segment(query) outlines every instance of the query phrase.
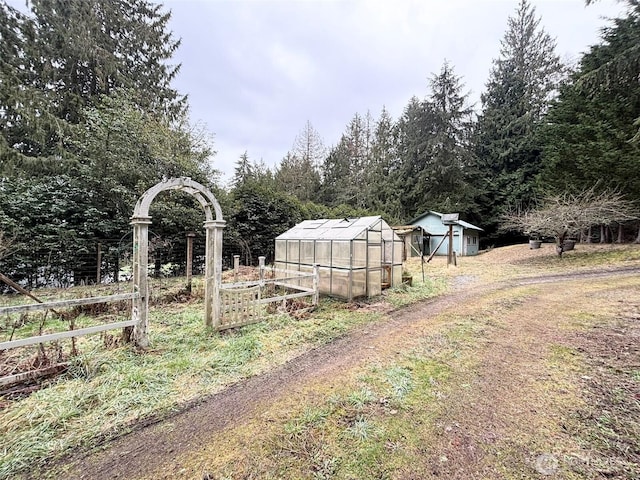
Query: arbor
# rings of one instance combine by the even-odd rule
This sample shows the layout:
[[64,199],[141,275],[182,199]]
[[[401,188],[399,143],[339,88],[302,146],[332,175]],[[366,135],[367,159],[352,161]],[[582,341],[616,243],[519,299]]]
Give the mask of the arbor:
[[481,95],[482,111],[478,119],[474,140],[479,170],[479,189],[478,204],[484,206],[481,212],[483,225],[490,236],[496,236],[500,213],[519,205],[525,208],[535,197],[535,177],[540,170],[542,148],[538,133],[549,101],[555,94],[563,73],[563,68],[555,51],[555,42],[543,29],[533,7],[525,0],[521,0],[514,16],[509,17],[507,30],[501,42],[500,56],[494,61],[485,92]]
[[522,232],[530,236],[545,236],[555,238],[558,255],[562,255],[564,242],[569,236],[577,236],[594,225],[606,225],[634,220],[638,219],[638,208],[634,203],[626,200],[622,194],[614,191],[598,192],[594,187],[575,194],[565,193],[545,197],[537,207],[528,210],[506,212],[501,219],[502,229]]

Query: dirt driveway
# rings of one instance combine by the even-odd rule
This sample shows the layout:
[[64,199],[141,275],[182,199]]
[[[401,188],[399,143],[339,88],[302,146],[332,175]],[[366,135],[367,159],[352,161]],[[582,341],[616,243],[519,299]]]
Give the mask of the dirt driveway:
[[[395,472],[392,478],[507,478],[505,470],[512,463],[529,471],[518,478],[598,478],[597,471],[585,466],[602,460],[606,452],[590,450],[576,440],[576,434],[567,433],[568,418],[589,409],[577,390],[591,391],[579,382],[604,381],[576,370],[554,367],[572,362],[562,357],[566,349],[579,349],[602,360],[609,354],[597,340],[607,341],[610,348],[626,349],[625,361],[637,363],[640,358],[637,342],[629,341],[629,335],[611,335],[616,328],[637,334],[640,297],[625,305],[628,323],[593,327],[588,337],[574,321],[579,315],[567,306],[584,304],[588,289],[583,286],[602,284],[610,302],[624,304],[624,298],[614,298],[616,289],[605,286],[614,280],[639,278],[640,268],[621,270],[511,280],[481,287],[469,278],[448,295],[394,312],[383,320],[301,356],[273,371],[244,381],[163,422],[149,425],[93,451],[52,467],[49,473],[58,478],[78,479],[139,478],[222,478],[211,472],[219,456],[229,456],[228,448],[258,442],[257,433],[294,406],[316,399],[360,372],[367,365],[382,362],[424,339],[434,338],[456,318],[476,318],[478,327],[461,355],[450,363],[457,376],[446,395],[434,425],[430,451],[422,456],[421,465],[410,465]],[[230,461],[235,473],[230,478],[266,478],[259,473],[250,473],[259,466],[240,458]],[[638,445],[632,446],[627,460],[639,460]],[[557,475],[562,471],[594,473],[574,476]],[[500,456],[507,452],[511,458],[507,460]]]

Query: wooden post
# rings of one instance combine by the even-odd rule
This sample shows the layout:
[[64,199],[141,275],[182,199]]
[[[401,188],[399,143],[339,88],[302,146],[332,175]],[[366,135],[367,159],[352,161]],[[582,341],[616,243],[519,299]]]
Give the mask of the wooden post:
[[221,319],[220,296],[220,286],[222,279],[222,252],[223,240],[222,235],[225,221],[221,220],[209,220],[204,223],[206,231],[205,266],[205,325],[216,328],[220,325]]
[[99,241],[97,244],[97,260],[96,279],[96,283],[99,284],[101,283],[101,269],[102,255],[101,244]]
[[267,257],[261,256],[259,258],[258,256],[259,262],[259,274],[260,284],[262,285],[264,281],[265,266],[265,262],[266,258]]
[[446,232],[445,234],[439,243],[438,243],[436,247],[430,255],[428,259],[425,261],[428,263],[431,261],[436,254],[440,248],[449,235],[449,232]]
[[317,306],[319,302],[319,276],[320,272],[319,265],[314,263],[313,268],[313,287],[314,291],[313,300],[313,305]]
[[[149,344],[148,329],[148,233],[151,217],[147,216],[131,217],[133,228],[133,291],[138,294],[133,303],[132,316],[136,321],[133,332],[133,337],[137,347],[146,348]],[[125,340],[130,340],[132,334],[126,327],[123,333]]]
[[193,240],[195,236],[195,232],[189,232],[186,234],[187,240],[186,265],[186,279],[187,283],[186,288],[190,294],[192,290],[192,272],[193,250]]
[[449,265],[453,262],[452,258],[453,254],[453,224],[449,224],[449,229],[448,236],[449,234],[448,251],[448,256],[447,265]]
[[237,282],[238,280],[239,268],[239,263],[240,255],[234,255],[234,282]]

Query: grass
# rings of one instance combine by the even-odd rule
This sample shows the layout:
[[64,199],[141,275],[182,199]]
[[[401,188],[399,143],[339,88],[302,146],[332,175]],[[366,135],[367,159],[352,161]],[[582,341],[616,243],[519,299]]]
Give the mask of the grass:
[[[3,402],[0,418],[0,478],[7,478],[78,448],[90,447],[103,440],[120,435],[146,420],[166,416],[190,403],[206,397],[243,378],[255,375],[281,364],[309,349],[332,341],[360,325],[380,321],[382,315],[375,311],[354,311],[345,308],[345,303],[323,298],[318,309],[308,318],[301,321],[286,315],[272,316],[266,321],[223,333],[215,333],[204,328],[201,303],[192,303],[183,307],[168,307],[152,309],[150,319],[152,348],[142,354],[134,351],[128,346],[105,348],[105,344],[113,345],[114,334],[93,335],[78,340],[79,356],[72,358],[69,372],[47,387],[21,400]],[[428,286],[419,286],[419,296],[431,296],[437,293]],[[28,335],[35,327],[31,324],[24,324],[19,335]],[[405,291],[391,294],[398,297],[411,295]],[[55,321],[47,326],[66,328],[64,324],[54,325]]]
[[[385,295],[386,301],[390,303],[393,307],[398,308],[440,295],[448,290],[448,282],[443,278],[431,278],[427,276],[424,281],[418,280],[410,287],[405,284],[390,289]],[[419,277],[414,277],[414,279]]]
[[[284,315],[223,334],[204,329],[201,303],[153,308],[151,315],[151,349],[143,354],[112,342],[112,335],[96,335],[79,340],[80,355],[73,359],[68,373],[25,399],[0,401],[0,478],[11,478],[79,448],[93,448],[103,440],[121,434],[150,419],[165,417],[186,405],[217,392],[239,380],[269,370],[314,347],[333,341],[357,327],[385,319],[385,314],[375,309],[353,309],[341,302],[323,298],[318,309],[303,321]],[[505,320],[537,294],[535,288],[529,287],[502,295],[497,293],[469,314],[438,319],[442,328],[422,337],[392,361],[370,365],[352,378],[347,373],[339,386],[311,401],[287,407],[285,416],[246,433],[259,444],[240,459],[233,450],[212,462],[217,478],[239,478],[243,472],[258,472],[260,478],[396,478],[426,469],[425,460],[433,453],[425,444],[425,439],[435,439],[436,419],[443,414],[443,400],[455,391],[465,396],[477,365],[477,352],[487,331],[507,331]],[[558,260],[549,256],[542,260],[518,260],[500,265],[488,264],[483,257],[460,259],[458,267],[448,267],[439,261],[427,265],[425,282],[421,281],[421,263],[412,261],[406,263],[415,280],[413,287],[403,286],[387,291],[382,299],[397,308],[447,292],[458,278],[479,278],[483,282],[559,269],[576,270],[606,267],[613,263],[638,265],[640,249],[626,246],[609,250],[594,248],[593,257],[582,255],[582,246]],[[611,281],[611,289],[602,299],[602,309],[574,309],[563,321],[568,331],[588,329],[611,317],[612,308],[630,292],[616,293],[617,284]],[[578,361],[571,348],[559,344],[549,349],[550,365],[565,373],[564,364]],[[628,373],[632,380],[638,376],[637,370]]]
[[[405,359],[404,365],[395,365],[388,368],[371,368],[352,389],[347,388],[312,407],[314,414],[310,415],[308,406],[289,421],[300,427],[275,435],[265,443],[272,446],[266,453],[268,458],[277,459],[277,465],[271,471],[254,464],[244,465],[245,469],[260,472],[261,478],[275,478],[278,471],[286,470],[289,478],[387,478],[392,470],[403,464],[406,459],[403,451],[418,449],[421,442],[418,425],[425,424],[423,416],[430,417],[438,405],[433,400],[434,385],[446,377],[448,370],[446,366],[432,360],[419,359],[413,354],[411,360]],[[411,420],[412,429],[405,429],[405,424]]]

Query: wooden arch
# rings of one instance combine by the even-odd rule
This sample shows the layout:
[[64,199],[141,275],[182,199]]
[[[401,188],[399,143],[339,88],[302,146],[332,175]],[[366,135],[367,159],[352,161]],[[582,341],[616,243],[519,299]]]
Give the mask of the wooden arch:
[[149,213],[149,207],[157,195],[161,192],[169,190],[179,190],[192,195],[201,205],[205,213],[205,220],[204,225],[206,232],[205,263],[205,325],[210,326],[217,325],[220,321],[219,287],[221,282],[222,264],[222,233],[225,223],[219,203],[213,194],[205,187],[199,183],[189,178],[182,177],[164,180],[147,190],[137,201],[131,221],[133,228],[133,290],[137,295],[133,302],[132,317],[136,322],[134,329],[134,340],[137,345],[144,348],[148,346],[148,282],[147,278],[148,258],[148,238],[149,226],[152,222]]

